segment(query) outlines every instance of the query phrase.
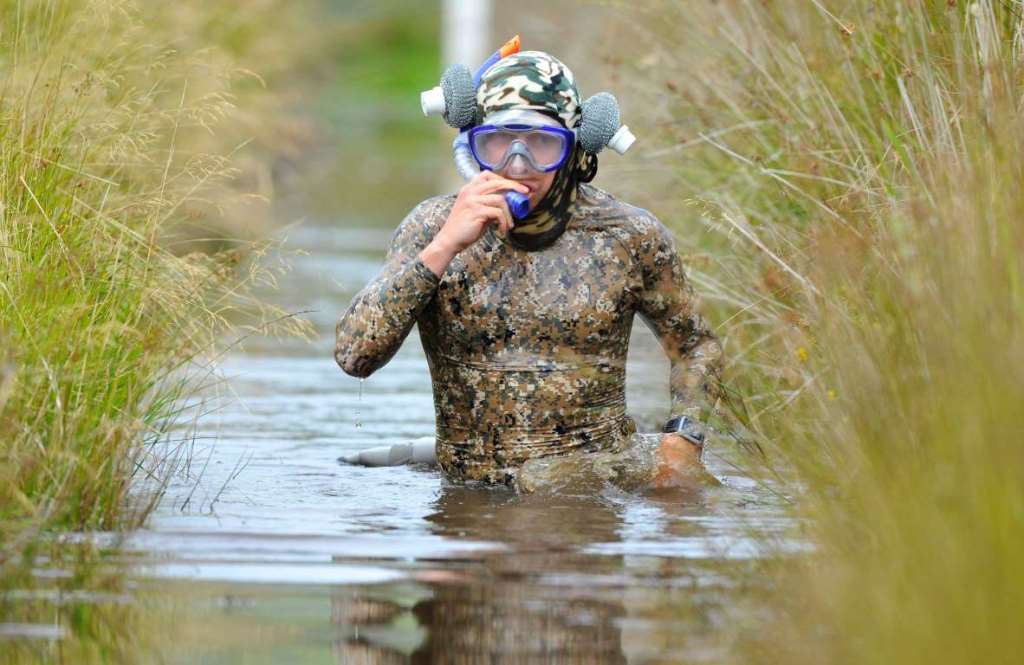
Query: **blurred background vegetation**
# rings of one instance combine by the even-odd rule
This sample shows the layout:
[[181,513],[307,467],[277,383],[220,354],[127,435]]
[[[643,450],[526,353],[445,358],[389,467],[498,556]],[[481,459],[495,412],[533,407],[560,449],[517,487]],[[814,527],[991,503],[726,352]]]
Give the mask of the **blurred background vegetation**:
[[336,0],[327,4],[329,11],[323,21],[330,33],[331,56],[321,61],[327,84],[318,90],[311,108],[326,133],[323,142],[304,155],[303,183],[289,190],[294,195],[281,200],[285,210],[301,209],[318,216],[344,214],[392,225],[418,201],[437,193],[438,171],[448,164],[441,133],[435,123],[426,123],[418,106],[419,90],[436,84],[440,59],[440,3],[399,0],[349,3]]

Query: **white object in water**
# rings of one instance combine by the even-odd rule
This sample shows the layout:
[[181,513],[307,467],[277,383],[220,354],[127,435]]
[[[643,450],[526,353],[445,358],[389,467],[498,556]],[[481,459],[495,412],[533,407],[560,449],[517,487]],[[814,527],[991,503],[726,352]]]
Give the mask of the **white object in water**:
[[434,436],[426,436],[401,444],[368,448],[353,454],[340,457],[339,461],[354,465],[371,466],[394,466],[408,464],[436,464],[435,440]]

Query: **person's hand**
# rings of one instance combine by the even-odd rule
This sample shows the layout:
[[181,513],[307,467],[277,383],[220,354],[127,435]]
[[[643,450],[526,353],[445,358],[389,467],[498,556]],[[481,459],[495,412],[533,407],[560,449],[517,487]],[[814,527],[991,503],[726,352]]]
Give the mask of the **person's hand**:
[[708,475],[701,461],[702,444],[695,443],[677,434],[662,434],[660,445],[657,452],[657,471],[652,484],[656,487],[670,487],[684,485],[706,479]]
[[500,234],[506,234],[513,228],[514,222],[504,196],[505,190],[514,190],[529,195],[529,187],[519,182],[501,176],[491,171],[482,171],[462,187],[447,219],[435,239],[443,243],[457,253],[476,242],[490,223],[496,225]]
[[529,195],[529,187],[514,180],[508,179],[490,171],[481,171],[461,188],[447,219],[430,244],[421,252],[420,257],[433,272],[440,277],[454,256],[476,242],[491,223],[497,226],[499,234],[506,234],[513,228],[514,222],[503,193],[509,189]]

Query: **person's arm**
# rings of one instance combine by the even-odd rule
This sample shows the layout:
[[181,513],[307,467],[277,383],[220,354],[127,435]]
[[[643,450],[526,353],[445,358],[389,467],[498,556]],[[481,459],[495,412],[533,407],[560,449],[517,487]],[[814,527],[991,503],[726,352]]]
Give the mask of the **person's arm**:
[[438,229],[437,210],[443,199],[423,201],[407,215],[393,235],[384,265],[379,274],[358,293],[337,324],[334,357],[341,368],[349,375],[365,378],[387,363],[396,353],[418,317],[434,296],[440,277],[424,261],[420,254],[430,243]]
[[393,357],[423,310],[433,298],[441,277],[454,257],[479,239],[488,225],[495,225],[501,233],[508,233],[513,227],[513,221],[502,192],[514,189],[524,194],[530,191],[526,185],[483,170],[460,189],[445,219],[439,220],[446,199],[442,197],[422,202],[407,215],[394,234],[384,268],[356,297],[336,326],[335,359],[346,373],[363,379],[384,365]]
[[661,222],[651,215],[642,218],[636,249],[642,273],[642,288],[639,294],[639,313],[659,339],[671,363],[670,388],[672,403],[670,417],[688,416],[701,424],[706,423],[720,394],[720,379],[723,362],[722,346],[697,309],[699,301],[687,279],[671,233]]

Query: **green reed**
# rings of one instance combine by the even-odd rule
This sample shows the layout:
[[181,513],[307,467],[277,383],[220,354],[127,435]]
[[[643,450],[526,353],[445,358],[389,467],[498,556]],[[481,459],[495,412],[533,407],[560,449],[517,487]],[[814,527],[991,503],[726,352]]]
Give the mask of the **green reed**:
[[281,73],[305,52],[289,54],[279,27],[302,13],[286,2],[224,3],[216,9],[199,2],[137,3],[114,0],[2,0],[0,8],[0,282],[0,562],[21,552],[40,529],[107,529],[141,522],[188,451],[188,432],[174,429],[189,413],[181,404],[213,379],[210,362],[222,337],[281,314],[248,297],[247,285],[264,276],[243,245],[216,253],[182,253],[175,241],[187,223],[194,230],[216,228],[241,208],[258,217],[251,185],[261,174],[259,155],[275,145],[262,134],[281,124],[282,109],[250,66]]
[[748,632],[753,654],[768,662],[1007,662],[1024,647],[1017,624],[1024,609],[1024,449],[1021,445],[1024,385],[1024,225],[1024,118],[1019,107],[1024,96],[1024,5],[1019,2],[721,1],[714,3],[646,3],[634,10],[648,51],[627,66],[634,93],[654,117],[647,129],[665,198],[650,206],[668,221],[690,219],[679,226],[682,248],[692,251],[689,272],[725,338],[732,364],[730,380],[767,452],[772,473],[797,497],[795,514],[809,519],[807,536],[816,548],[770,598],[783,620]]

